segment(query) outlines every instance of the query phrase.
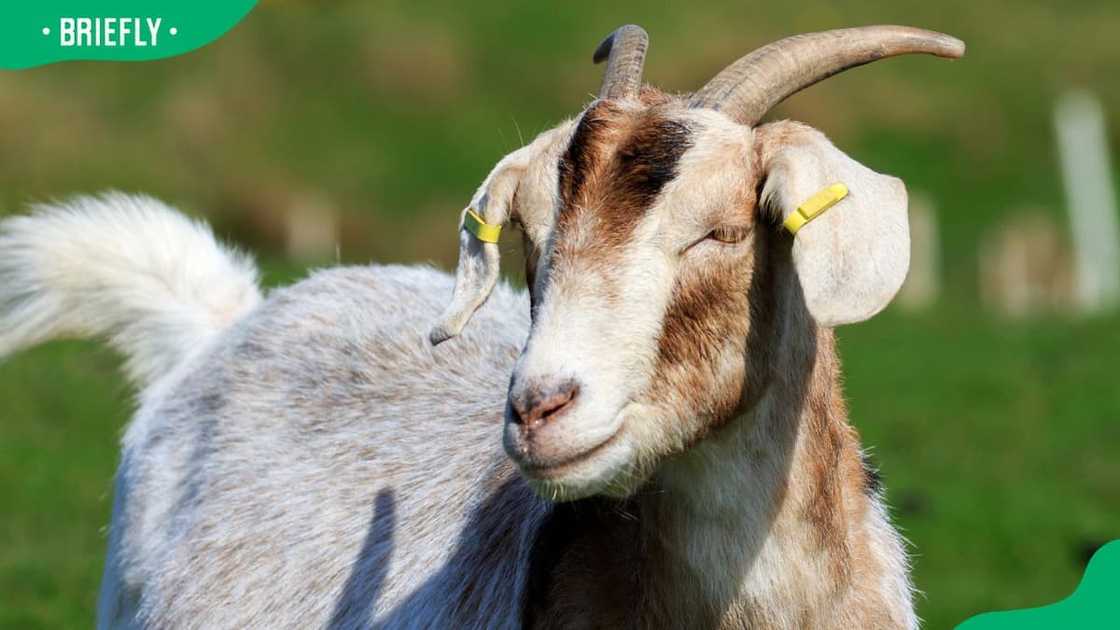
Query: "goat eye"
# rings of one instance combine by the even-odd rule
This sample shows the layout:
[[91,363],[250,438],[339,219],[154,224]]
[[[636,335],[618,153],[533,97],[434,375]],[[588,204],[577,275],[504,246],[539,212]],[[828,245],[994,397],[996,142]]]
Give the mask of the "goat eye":
[[748,230],[742,227],[720,227],[710,231],[706,238],[723,243],[732,244],[740,242],[746,238]]

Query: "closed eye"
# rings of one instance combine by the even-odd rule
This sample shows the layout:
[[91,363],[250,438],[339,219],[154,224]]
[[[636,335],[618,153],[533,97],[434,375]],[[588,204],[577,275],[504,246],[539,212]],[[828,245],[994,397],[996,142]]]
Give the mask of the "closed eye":
[[749,232],[748,227],[738,226],[721,226],[709,232],[705,239],[717,241],[721,243],[732,244],[740,242],[746,238]]
[[750,232],[750,228],[743,226],[721,226],[710,231],[703,237],[691,243],[681,251],[681,254],[694,250],[699,246],[719,247],[736,244],[744,241]]

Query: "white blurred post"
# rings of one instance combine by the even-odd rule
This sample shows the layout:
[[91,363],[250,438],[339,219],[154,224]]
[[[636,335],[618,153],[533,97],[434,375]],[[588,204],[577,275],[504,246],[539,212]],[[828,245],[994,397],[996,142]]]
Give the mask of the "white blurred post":
[[913,194],[910,199],[909,218],[911,241],[911,252],[910,265],[907,277],[897,299],[898,304],[906,310],[915,311],[927,308],[937,300],[940,292],[940,248],[937,218],[932,200],[926,194]]
[[296,195],[287,210],[286,221],[286,247],[289,258],[301,261],[324,261],[335,255],[338,246],[339,230],[338,214],[329,200],[321,196],[312,194]]
[[1116,308],[1120,303],[1120,231],[1118,227],[1117,210],[1103,110],[1098,99],[1087,91],[1070,92],[1061,98],[1055,112],[1055,123],[1073,239],[1075,263],[1075,295],[1077,310],[1083,313],[1099,312]]

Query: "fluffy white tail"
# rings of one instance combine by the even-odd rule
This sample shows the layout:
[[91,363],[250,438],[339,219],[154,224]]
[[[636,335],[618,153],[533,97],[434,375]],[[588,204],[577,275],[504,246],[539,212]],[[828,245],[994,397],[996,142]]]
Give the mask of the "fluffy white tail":
[[170,370],[190,353],[255,306],[261,299],[255,266],[247,257],[219,244],[207,226],[191,220],[161,202],[147,197],[111,193],[96,197],[81,197],[63,204],[35,206],[33,214],[0,220],[0,357],[53,338],[103,336],[126,357],[126,371],[132,381],[142,388]]

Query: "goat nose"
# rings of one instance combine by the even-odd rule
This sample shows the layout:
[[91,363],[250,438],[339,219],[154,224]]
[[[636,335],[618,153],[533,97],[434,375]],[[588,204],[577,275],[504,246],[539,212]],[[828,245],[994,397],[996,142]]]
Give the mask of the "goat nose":
[[532,384],[522,388],[517,388],[510,395],[510,403],[514,413],[514,419],[517,423],[530,430],[556,417],[572,405],[581,390],[577,382],[571,380],[551,385]]

